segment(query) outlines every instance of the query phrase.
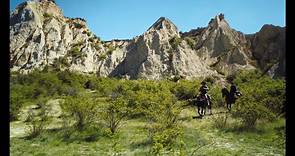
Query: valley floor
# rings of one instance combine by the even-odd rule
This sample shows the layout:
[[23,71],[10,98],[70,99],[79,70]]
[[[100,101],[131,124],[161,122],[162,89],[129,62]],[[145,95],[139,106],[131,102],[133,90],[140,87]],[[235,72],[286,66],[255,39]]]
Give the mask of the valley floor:
[[[187,155],[224,156],[230,156],[235,155],[240,156],[285,155],[285,138],[277,134],[277,130],[285,127],[285,119],[281,118],[271,123],[264,123],[261,121],[257,124],[257,128],[253,130],[242,130],[238,128],[238,122],[230,117],[228,119],[226,124],[221,128],[216,128],[213,123],[226,112],[224,109],[213,110],[213,115],[208,115],[201,119],[193,119],[192,117],[196,115],[194,108],[188,107],[181,112],[180,119],[183,130],[183,135],[179,140],[183,145],[181,150],[176,150],[165,153],[162,155]],[[107,136],[103,134],[104,132],[97,130],[94,139],[86,139],[80,136],[84,134],[72,134],[76,137],[65,139],[61,136],[65,133],[61,129],[57,128],[49,129],[38,137],[30,140],[25,138],[25,124],[19,121],[11,122],[10,127],[11,134],[10,139],[10,156],[16,156],[33,155],[42,156],[53,155],[51,156],[96,155],[122,155],[127,156],[131,155],[138,156],[149,155],[150,145],[147,138],[147,122],[139,118],[127,120],[116,135],[112,136]]]

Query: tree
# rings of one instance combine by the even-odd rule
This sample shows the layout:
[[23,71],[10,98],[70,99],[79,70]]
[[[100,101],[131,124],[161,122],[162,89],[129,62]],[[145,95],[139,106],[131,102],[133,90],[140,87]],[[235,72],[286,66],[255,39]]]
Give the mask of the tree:
[[79,130],[83,130],[85,126],[87,126],[94,121],[95,121],[97,113],[97,105],[96,101],[97,101],[95,98],[87,96],[88,95],[76,95],[78,96],[66,97],[66,98],[64,102],[61,106],[65,114],[69,114],[72,118],[73,117],[76,123],[75,122],[75,127]]

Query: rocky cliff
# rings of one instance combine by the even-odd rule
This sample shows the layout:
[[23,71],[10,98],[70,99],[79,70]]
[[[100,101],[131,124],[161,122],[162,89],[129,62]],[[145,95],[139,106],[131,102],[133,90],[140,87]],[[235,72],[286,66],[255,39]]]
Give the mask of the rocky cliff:
[[285,67],[286,69],[285,60],[286,62],[285,53],[285,28],[277,26],[267,24],[262,27],[260,31],[256,33],[251,35],[247,35],[247,39],[249,40],[251,46],[251,50],[253,54],[253,57],[257,60],[258,66],[261,69],[265,72],[268,72],[269,75],[274,77],[285,76]]
[[[261,31],[255,34],[246,36],[242,33],[231,28],[225,19],[223,14],[218,15],[211,20],[207,27],[194,29],[189,32],[180,33],[176,26],[168,19],[164,17],[160,17],[147,31],[140,35],[129,40],[121,40],[103,41],[89,30],[85,19],[64,17],[61,9],[51,0],[36,0],[25,2],[21,4],[11,13],[10,30],[10,59],[11,70],[26,73],[36,68],[41,69],[52,67],[62,70],[67,69],[84,73],[95,73],[99,76],[114,76],[134,79],[138,78],[155,79],[160,79],[180,75],[190,79],[195,77],[216,76],[224,76],[241,69],[248,69],[259,68],[270,71],[274,75],[283,75],[285,66],[284,51],[284,31],[277,27],[267,25],[261,29]],[[280,58],[275,61],[276,66],[266,69],[266,66],[276,58]]]

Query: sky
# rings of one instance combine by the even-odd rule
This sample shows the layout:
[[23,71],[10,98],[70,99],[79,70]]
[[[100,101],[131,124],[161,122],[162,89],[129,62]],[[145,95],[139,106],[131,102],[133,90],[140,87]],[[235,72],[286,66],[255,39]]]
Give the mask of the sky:
[[[185,32],[198,27],[206,27],[211,18],[223,12],[226,20],[231,27],[246,34],[254,33],[260,30],[264,24],[271,24],[279,26],[285,26],[286,13],[286,4],[285,0],[55,0],[58,6],[62,9],[65,16],[74,18],[78,17],[86,19],[89,29],[103,40],[120,39],[130,39],[143,33],[160,17],[166,17],[172,21],[177,27],[179,31]],[[16,6],[27,0],[10,0],[10,11],[14,10]]]

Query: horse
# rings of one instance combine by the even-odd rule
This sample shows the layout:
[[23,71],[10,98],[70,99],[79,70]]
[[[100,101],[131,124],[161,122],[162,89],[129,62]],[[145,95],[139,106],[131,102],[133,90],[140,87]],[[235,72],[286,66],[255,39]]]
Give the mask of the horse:
[[229,111],[231,111],[231,107],[233,103],[234,104],[237,98],[235,95],[236,94],[238,95],[236,96],[241,96],[242,94],[238,91],[235,93],[231,93],[225,88],[224,87],[221,91],[222,93],[222,97],[225,97],[226,106]]
[[195,98],[189,100],[189,101],[191,105],[197,106],[198,110],[198,113],[200,117],[203,117],[206,113],[206,108],[207,106],[210,111],[210,113],[212,113],[211,110],[211,101],[209,96],[206,96],[209,98],[205,98],[205,95],[200,94]]

